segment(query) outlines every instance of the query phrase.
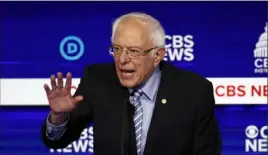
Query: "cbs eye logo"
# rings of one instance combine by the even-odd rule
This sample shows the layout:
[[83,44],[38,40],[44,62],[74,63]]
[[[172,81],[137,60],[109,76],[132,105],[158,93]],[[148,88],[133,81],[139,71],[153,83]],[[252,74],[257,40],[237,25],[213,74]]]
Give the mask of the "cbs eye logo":
[[259,136],[264,139],[267,139],[268,137],[268,126],[264,126],[260,128],[257,127],[253,125],[251,125],[247,127],[245,131],[246,136],[251,139],[259,138],[257,137]]
[[268,126],[266,125],[267,126],[258,127],[254,125],[251,125],[246,128],[245,133],[247,138],[245,140],[245,151],[248,152],[267,152],[268,150]]
[[83,54],[84,52],[84,44],[82,40],[79,37],[75,36],[66,36],[60,43],[59,50],[61,55],[65,60],[72,61],[78,60]]
[[247,137],[253,139],[257,137],[259,133],[259,131],[257,127],[253,125],[249,126],[248,126],[245,131]]

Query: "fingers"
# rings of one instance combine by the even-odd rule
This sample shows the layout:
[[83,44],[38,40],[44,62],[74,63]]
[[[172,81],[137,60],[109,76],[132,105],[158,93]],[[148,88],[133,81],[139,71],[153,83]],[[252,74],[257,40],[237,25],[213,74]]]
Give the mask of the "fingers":
[[57,80],[58,88],[61,88],[59,89],[63,88],[63,76],[61,72],[58,72],[57,75]]
[[67,89],[71,89],[72,83],[72,75],[69,71],[66,76],[66,81],[65,86]]
[[51,75],[50,80],[52,89],[56,89],[57,85],[56,87],[55,75]]
[[75,96],[73,99],[74,104],[76,104],[83,100],[83,96],[79,95],[80,96]]
[[47,96],[49,94],[50,90],[49,86],[46,84],[44,84],[44,88],[46,92]]
[[[58,72],[57,75],[57,81],[56,83],[56,79],[55,75],[51,75],[50,78],[51,86],[52,90],[57,89],[55,88],[60,88],[60,89],[64,87],[63,82],[64,84],[63,79],[63,74],[60,72]],[[67,89],[71,89],[72,83],[72,75],[69,71],[66,76],[66,81],[65,86]]]

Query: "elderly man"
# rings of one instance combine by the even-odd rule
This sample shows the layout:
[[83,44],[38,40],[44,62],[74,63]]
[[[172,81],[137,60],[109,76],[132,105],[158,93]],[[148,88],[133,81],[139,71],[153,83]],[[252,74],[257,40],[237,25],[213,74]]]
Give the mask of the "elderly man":
[[163,61],[165,53],[165,33],[160,23],[155,19],[147,14],[139,13],[130,13],[120,17],[114,22],[112,30],[112,44],[110,51],[114,58],[115,64],[104,64],[92,65],[85,68],[84,74],[77,90],[74,96],[70,95],[71,81],[71,74],[67,73],[67,79],[65,85],[63,83],[63,77],[62,73],[57,73],[57,77],[53,75],[51,77],[51,88],[45,84],[44,87],[47,94],[48,100],[51,110],[42,127],[42,138],[45,145],[50,148],[63,148],[80,137],[81,132],[93,121],[94,135],[94,154],[101,155],[197,155],[216,155],[221,153],[221,140],[218,127],[214,113],[215,103],[213,93],[213,86],[208,80],[196,74],[175,67]]

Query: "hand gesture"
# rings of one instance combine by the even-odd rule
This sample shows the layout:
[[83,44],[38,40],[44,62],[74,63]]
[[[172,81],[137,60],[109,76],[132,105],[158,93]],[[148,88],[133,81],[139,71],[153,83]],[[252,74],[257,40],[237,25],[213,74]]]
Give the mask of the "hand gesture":
[[53,115],[60,115],[64,113],[67,113],[71,111],[75,108],[77,103],[83,99],[83,97],[82,96],[78,96],[74,97],[71,95],[72,77],[71,73],[67,73],[65,86],[64,84],[63,86],[63,76],[61,72],[58,72],[57,75],[57,82],[55,75],[51,75],[50,79],[51,83],[51,90],[47,84],[44,85],[44,88],[46,92],[48,101]]

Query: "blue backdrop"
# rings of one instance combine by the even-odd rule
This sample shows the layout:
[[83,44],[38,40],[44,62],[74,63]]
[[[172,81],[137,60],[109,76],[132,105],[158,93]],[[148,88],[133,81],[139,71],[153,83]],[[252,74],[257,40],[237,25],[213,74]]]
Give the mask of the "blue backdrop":
[[[155,17],[162,23],[167,35],[167,42],[168,54],[165,59],[173,63],[177,66],[197,72],[207,77],[216,78],[238,77],[243,78],[254,77],[267,78],[267,66],[261,66],[265,73],[256,73],[254,63],[256,59],[253,52],[261,34],[265,32],[264,28],[267,21],[267,2],[0,2],[0,53],[0,79],[33,79],[46,78],[59,71],[66,72],[71,71],[74,77],[79,78],[82,74],[83,66],[90,64],[112,61],[112,57],[107,53],[110,43],[112,21],[122,14],[134,11],[140,11],[148,13]],[[43,155],[56,154],[42,144],[40,136],[40,128],[49,111],[47,106],[1,106],[0,111],[0,155],[7,155]],[[220,126],[223,139],[223,155],[263,155],[267,153],[267,141],[262,142],[263,136],[253,139],[262,146],[255,150],[246,151],[246,131],[254,131],[245,129],[250,125],[255,125],[261,133],[261,127],[267,125],[267,105],[244,105],[218,105],[216,111]],[[83,51],[81,56],[74,60],[70,60],[66,57],[74,58],[78,51]],[[63,39],[71,36],[76,36],[78,40],[68,40],[64,44]],[[72,147],[69,154],[83,154],[81,150],[77,151]],[[86,153],[91,152],[92,144],[88,144]],[[35,90],[24,89],[32,92],[32,97],[35,97]],[[263,64],[267,58],[263,57],[259,64]],[[88,139],[92,139],[91,135],[86,135]],[[267,135],[267,129],[262,131]],[[168,39],[173,36],[173,40]],[[13,94],[15,98],[17,94]]]

